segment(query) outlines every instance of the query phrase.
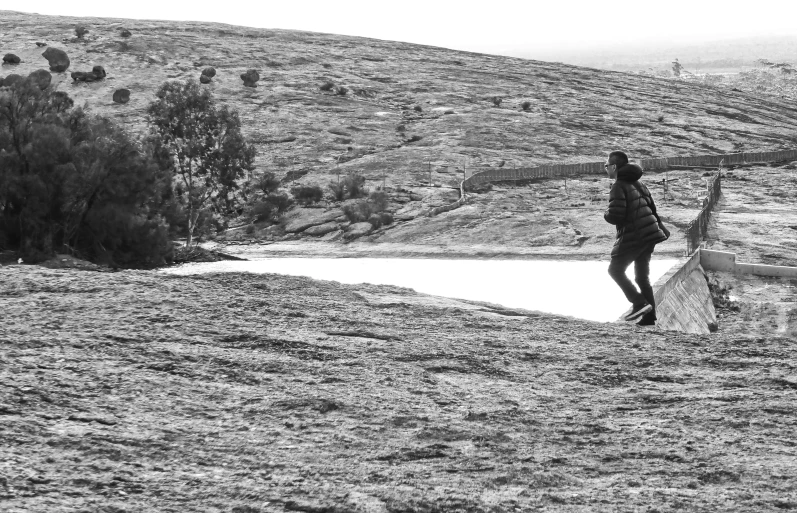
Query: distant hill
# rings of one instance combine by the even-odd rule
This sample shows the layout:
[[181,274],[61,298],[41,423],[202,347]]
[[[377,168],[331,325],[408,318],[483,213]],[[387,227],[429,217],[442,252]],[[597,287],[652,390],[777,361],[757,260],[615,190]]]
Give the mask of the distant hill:
[[[754,67],[758,59],[767,59],[774,62],[786,62],[797,63],[797,37],[777,36],[779,37],[752,37],[713,41],[697,44],[653,45],[646,47],[604,49],[575,53],[547,53],[541,55],[547,58],[576,65],[619,71],[654,69],[670,69],[672,61],[677,57],[682,65],[692,72],[698,71],[706,72]],[[540,54],[527,53],[517,50],[512,53],[524,56],[541,58]]]
[[[305,174],[303,181],[328,180],[338,161],[343,172],[356,171],[374,179],[386,173],[392,183],[423,179],[430,164],[442,172],[466,161],[471,168],[601,160],[609,151],[620,147],[637,157],[781,149],[797,145],[797,109],[775,101],[694,84],[547,62],[466,52],[405,43],[308,32],[246,28],[212,23],[61,17],[0,11],[0,53],[17,53],[23,63],[3,66],[0,75],[25,74],[48,66],[38,42],[67,51],[72,62],[66,73],[54,74],[54,87],[69,93],[78,105],[86,103],[92,111],[113,117],[136,133],[146,130],[145,109],[164,80],[198,79],[203,68],[213,66],[218,71],[209,86],[217,99],[240,110],[246,135],[258,145],[257,168]],[[91,70],[93,65],[105,66],[107,79],[90,84],[72,82],[68,72]],[[245,88],[239,75],[252,68],[262,76],[257,88]],[[113,90],[123,87],[132,90],[130,103],[121,106],[112,102]],[[326,81],[346,88],[346,95],[319,89]],[[81,40],[74,36],[74,26],[83,24],[90,32]],[[661,53],[661,60],[679,56],[688,66],[688,54]],[[119,35],[122,27],[133,33],[128,39]],[[459,175],[452,171],[448,179],[453,185]],[[744,58],[760,56],[751,50]]]

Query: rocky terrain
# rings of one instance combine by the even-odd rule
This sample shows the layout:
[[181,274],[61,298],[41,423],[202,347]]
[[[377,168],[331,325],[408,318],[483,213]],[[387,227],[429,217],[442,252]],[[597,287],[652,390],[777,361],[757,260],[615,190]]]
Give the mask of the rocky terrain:
[[604,511],[778,511],[797,507],[793,429],[797,383],[794,338],[741,336],[733,332],[696,336],[516,311],[426,296],[394,287],[354,286],[275,275],[217,275],[186,277],[131,271],[109,273],[7,265],[0,272],[0,419],[0,503],[6,512],[259,511],[342,512],[346,511]]
[[[111,116],[136,134],[146,131],[145,110],[159,85],[169,79],[199,79],[209,66],[216,72],[206,83],[217,99],[241,111],[245,135],[257,145],[256,174],[271,169],[291,183],[326,186],[341,174],[358,173],[366,177],[371,188],[383,185],[389,191],[400,229],[389,232],[381,242],[444,244],[448,235],[424,220],[410,227],[403,226],[428,209],[457,199],[456,185],[464,172],[503,166],[523,166],[603,160],[607,152],[620,147],[636,158],[784,149],[796,146],[797,110],[794,106],[736,91],[728,91],[694,83],[538,61],[465,52],[411,44],[308,32],[248,28],[209,23],[58,17],[3,11],[0,17],[0,52],[19,55],[21,63],[3,65],[0,75],[25,74],[48,66],[41,54],[46,47],[66,50],[72,63],[67,71],[53,74],[53,85],[97,113]],[[538,208],[548,196],[557,197],[536,220],[533,234],[524,223],[502,223],[501,230],[481,230],[472,243],[499,246],[510,240],[534,245],[573,240],[574,230],[558,221],[573,206],[558,202],[561,183],[535,190],[499,188],[463,210],[456,233],[469,235],[476,219],[488,217],[505,201]],[[89,83],[71,80],[71,71],[89,71],[101,65],[106,77]],[[606,190],[604,183],[590,179],[580,189],[589,198]],[[241,76],[253,69],[260,78],[255,87],[245,87]],[[119,88],[131,91],[128,103],[114,103],[112,96]],[[337,235],[322,229],[307,238],[328,241]],[[78,25],[89,30],[79,39],[73,31]],[[291,214],[300,217],[315,214],[297,209]],[[296,234],[280,232],[278,238],[296,238]],[[270,238],[258,227],[256,238]],[[426,188],[430,181],[442,187]]]

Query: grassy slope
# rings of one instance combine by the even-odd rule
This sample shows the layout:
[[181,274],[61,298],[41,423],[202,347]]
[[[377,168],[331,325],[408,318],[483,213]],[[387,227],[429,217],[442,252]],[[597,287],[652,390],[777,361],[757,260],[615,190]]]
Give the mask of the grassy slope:
[[510,313],[430,297],[391,287],[349,286],[294,277],[237,275],[161,277],[145,272],[98,273],[21,267],[0,269],[0,305],[5,317],[0,329],[0,498],[4,511],[326,511],[527,511],[534,507],[567,511],[634,511],[652,505],[659,511],[770,511],[797,506],[793,428],[797,383],[794,339],[743,337],[733,333],[696,336],[549,316],[507,317]]

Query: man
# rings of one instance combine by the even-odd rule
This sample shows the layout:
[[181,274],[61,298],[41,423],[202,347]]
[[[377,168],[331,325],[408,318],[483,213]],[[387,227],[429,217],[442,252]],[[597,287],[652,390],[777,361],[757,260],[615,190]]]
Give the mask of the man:
[[[605,168],[609,177],[616,180],[611,187],[609,207],[604,214],[605,221],[616,226],[616,240],[611,252],[611,261],[608,272],[621,289],[632,306],[631,312],[625,318],[626,322],[639,320],[638,325],[654,325],[656,320],[655,301],[649,278],[649,264],[655,245],[668,239],[670,234],[657,215],[655,205],[647,187],[639,181],[644,171],[637,165],[629,163],[627,155],[621,151],[613,151],[609,155]],[[626,270],[633,261],[636,282],[639,287],[638,292],[626,275]]]

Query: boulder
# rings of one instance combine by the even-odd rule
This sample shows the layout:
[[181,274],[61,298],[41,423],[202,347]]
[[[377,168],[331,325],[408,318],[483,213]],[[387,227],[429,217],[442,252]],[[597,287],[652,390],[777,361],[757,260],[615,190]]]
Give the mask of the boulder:
[[62,50],[50,47],[48,47],[41,55],[47,59],[50,67],[50,71],[59,72],[63,72],[70,66],[70,61],[67,54]]
[[128,103],[130,96],[130,90],[122,88],[124,89],[117,89],[113,94],[113,100],[115,103],[124,104]]
[[47,46],[47,43],[41,42],[36,42],[35,44],[39,47],[43,47]]
[[253,88],[257,86],[256,82],[259,81],[260,77],[257,71],[249,69],[246,73],[241,74],[240,77],[244,82],[244,86]]
[[104,68],[101,66],[94,66],[92,72],[71,72],[71,78],[75,81],[92,82],[104,79],[106,75]]
[[207,76],[212,79],[216,74],[216,72],[215,68],[211,67],[207,67],[202,71],[202,75]]
[[203,84],[207,84],[211,82],[211,77],[208,76],[204,74],[203,73],[200,77],[199,81]]
[[284,225],[284,231],[288,233],[301,232],[311,227],[328,223],[341,215],[341,211],[338,209],[326,212],[318,212],[314,209],[296,209],[286,216],[286,221]]
[[20,59],[17,55],[10,53],[8,53],[4,55],[3,59],[3,63],[6,64],[18,64],[22,61]]
[[34,83],[42,90],[46,89],[50,84],[52,80],[52,76],[49,71],[42,69],[34,71],[28,75],[28,78]]
[[320,225],[312,226],[306,229],[303,233],[310,235],[317,236],[321,236],[334,231],[338,230],[338,224],[335,222],[329,222]]
[[128,30],[126,29],[122,29],[120,33],[120,36],[124,38],[126,38],[131,37],[132,33]]
[[344,239],[349,240],[362,236],[369,234],[373,230],[373,226],[368,222],[358,222],[350,225],[344,235]]
[[20,75],[16,74],[10,74],[4,78],[0,84],[0,86],[7,87],[11,87],[16,84],[23,82],[26,79]]

